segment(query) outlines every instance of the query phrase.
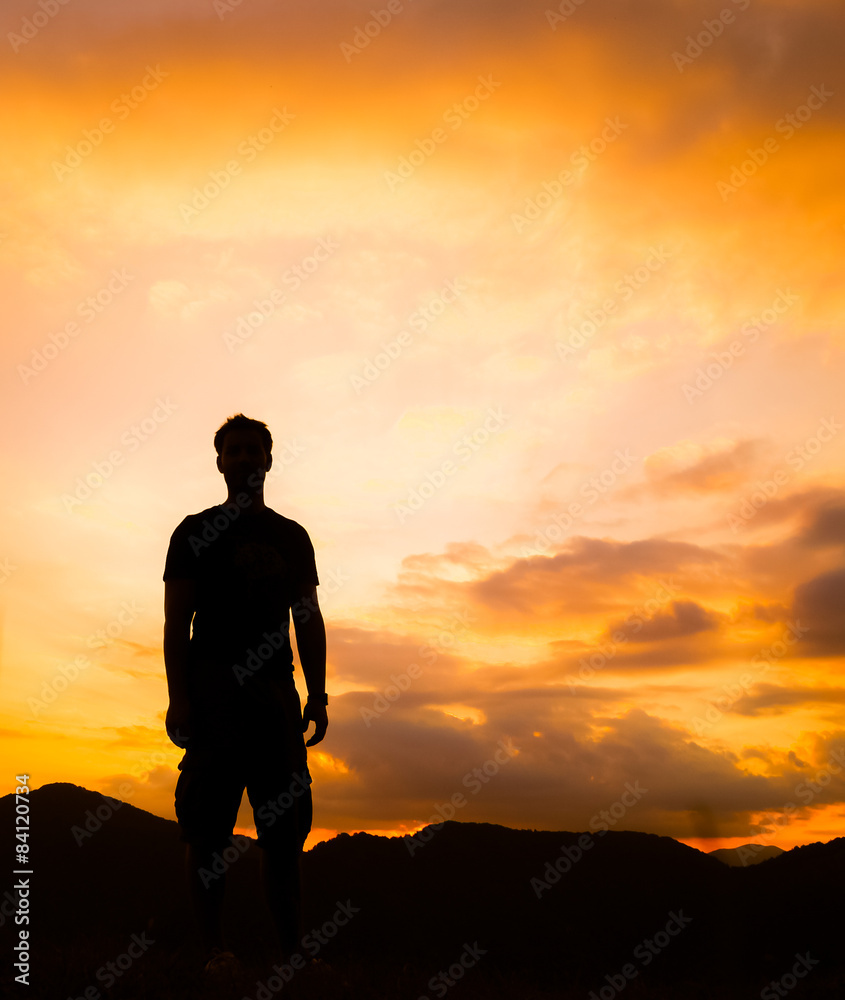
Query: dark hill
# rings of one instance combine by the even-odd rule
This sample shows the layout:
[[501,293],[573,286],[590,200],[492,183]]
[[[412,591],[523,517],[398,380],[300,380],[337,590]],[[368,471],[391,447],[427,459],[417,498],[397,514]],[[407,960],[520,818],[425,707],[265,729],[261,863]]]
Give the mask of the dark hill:
[[[321,950],[320,957],[339,964],[358,963],[372,970],[396,970],[397,983],[404,975],[411,1000],[425,994],[430,976],[455,964],[469,944],[486,952],[473,972],[478,983],[520,983],[518,996],[596,994],[627,966],[626,997],[758,996],[765,985],[789,972],[798,953],[810,952],[821,965],[803,985],[828,983],[842,969],[840,902],[845,885],[845,839],[795,849],[760,865],[737,869],[666,837],[630,832],[595,834],[518,830],[487,824],[449,822],[406,839],[344,834],[318,845],[304,857],[304,931],[321,927],[343,902],[359,911]],[[55,783],[32,792],[33,917],[37,917],[39,961],[62,985],[59,1000],[91,983],[103,956],[116,955],[133,934],[147,930],[159,943],[156,960],[179,954],[195,940],[184,886],[183,851],[175,823],[73,785]],[[233,852],[227,883],[227,914],[234,946],[250,961],[260,962],[270,946],[269,922],[259,889],[257,848],[251,841],[243,852]],[[13,856],[7,832],[13,828],[14,796],[0,799],[5,857]],[[460,988],[464,1000],[474,995],[468,980]],[[142,992],[135,983],[133,996],[177,996]],[[91,954],[75,963],[68,954]]]
[[782,849],[774,845],[764,845],[747,844],[736,848],[719,849],[708,852],[710,856],[732,867],[747,866],[761,863],[784,853]]

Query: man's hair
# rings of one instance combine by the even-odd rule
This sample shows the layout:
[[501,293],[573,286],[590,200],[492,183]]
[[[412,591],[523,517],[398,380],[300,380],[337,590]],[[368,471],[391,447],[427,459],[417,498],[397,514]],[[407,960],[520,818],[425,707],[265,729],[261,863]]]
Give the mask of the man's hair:
[[247,417],[240,412],[228,419],[217,431],[214,437],[214,447],[219,456],[222,452],[225,436],[229,431],[248,430],[253,430],[258,432],[261,438],[264,449],[268,457],[272,454],[272,437],[267,425],[263,422]]

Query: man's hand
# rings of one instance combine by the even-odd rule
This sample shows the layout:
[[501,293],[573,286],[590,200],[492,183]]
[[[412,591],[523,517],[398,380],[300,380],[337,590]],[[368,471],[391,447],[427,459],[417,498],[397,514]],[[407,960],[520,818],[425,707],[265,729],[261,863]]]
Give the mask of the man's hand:
[[297,600],[291,607],[299,656],[308,691],[314,694],[314,698],[307,700],[303,713],[303,734],[311,721],[315,724],[315,733],[305,744],[309,747],[323,741],[328,723],[325,701],[326,669],[326,635],[324,623],[317,599],[316,586],[310,584],[302,587],[296,595]]
[[190,707],[187,702],[171,700],[165,719],[166,731],[169,738],[176,746],[185,749],[189,741],[192,727]]
[[188,696],[189,657],[191,624],[196,606],[196,585],[194,579],[170,579],[165,581],[165,616],[163,649],[170,701],[165,720],[167,735],[176,746],[185,749],[192,732],[191,711]]
[[315,726],[315,731],[313,735],[306,743],[307,748],[322,741],[325,735],[328,724],[327,709],[325,705],[313,702],[309,700],[306,703],[303,713],[303,733],[307,731],[310,722],[314,722]]

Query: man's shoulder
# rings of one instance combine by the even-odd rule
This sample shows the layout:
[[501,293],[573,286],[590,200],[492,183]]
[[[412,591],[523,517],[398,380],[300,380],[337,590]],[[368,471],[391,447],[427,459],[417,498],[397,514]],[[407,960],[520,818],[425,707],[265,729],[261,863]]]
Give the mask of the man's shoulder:
[[186,515],[176,527],[175,531],[189,529],[197,525],[201,525],[207,521],[213,521],[213,518],[223,512],[223,505],[215,505],[201,511]]
[[294,520],[281,514],[269,507],[265,509],[267,514],[272,518],[273,522],[283,529],[292,531],[306,533],[306,529],[300,524]]
[[187,515],[184,520],[186,521],[195,520],[203,520],[212,517],[224,511],[225,509],[224,505],[216,504],[197,512]]
[[300,523],[268,507],[259,512],[251,512],[246,508],[233,504],[218,504],[198,512],[187,515],[176,527],[173,535],[184,536],[204,530],[212,534],[221,532],[227,527],[239,525],[244,528],[250,525],[262,532],[267,530],[274,534],[283,536],[288,539],[311,542],[308,533]]
[[270,508],[266,508],[267,519],[272,531],[289,542],[295,544],[300,543],[307,546],[311,544],[310,537],[306,529],[298,522],[275,511]]

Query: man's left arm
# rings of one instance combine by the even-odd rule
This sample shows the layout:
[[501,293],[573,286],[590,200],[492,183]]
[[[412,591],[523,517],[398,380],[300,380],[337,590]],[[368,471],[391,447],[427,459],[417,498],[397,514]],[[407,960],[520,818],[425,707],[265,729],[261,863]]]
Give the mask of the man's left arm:
[[328,723],[325,692],[326,678],[326,630],[317,599],[316,585],[308,584],[303,587],[291,608],[299,657],[306,683],[308,696],[303,713],[303,733],[312,721],[315,725],[315,732],[305,745],[311,746],[321,742],[325,735]]

